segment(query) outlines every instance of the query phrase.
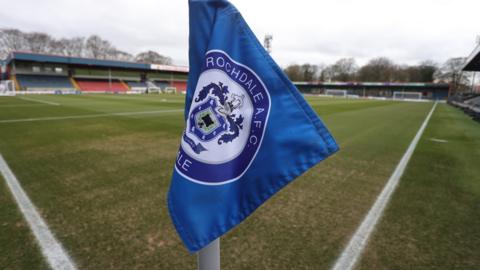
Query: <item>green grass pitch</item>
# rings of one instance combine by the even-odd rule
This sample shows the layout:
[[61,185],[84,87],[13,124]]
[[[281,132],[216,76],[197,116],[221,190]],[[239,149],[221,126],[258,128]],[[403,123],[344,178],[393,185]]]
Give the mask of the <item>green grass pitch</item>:
[[[80,95],[50,96],[0,97],[0,151],[57,238],[64,246],[80,269],[196,269],[196,257],[186,251],[175,232],[166,209],[166,195],[183,126],[183,96],[166,95]],[[341,151],[312,169],[277,194],[243,223],[222,238],[222,269],[329,269],[375,200],[431,108],[432,103],[416,103],[307,97],[309,102],[322,118],[339,143]],[[476,269],[480,264],[480,126],[455,109],[445,104],[439,104],[390,203],[358,265],[358,269]],[[49,269],[3,180],[0,177],[0,269]],[[433,137],[447,142],[431,141]]]

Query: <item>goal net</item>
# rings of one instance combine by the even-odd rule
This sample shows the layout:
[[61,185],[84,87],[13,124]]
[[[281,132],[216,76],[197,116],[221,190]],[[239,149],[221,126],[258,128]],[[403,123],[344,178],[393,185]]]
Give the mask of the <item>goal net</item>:
[[325,91],[325,95],[330,96],[338,97],[342,97],[346,98],[347,96],[347,90],[332,90],[328,89]]
[[164,92],[165,93],[175,94],[177,91],[176,87],[165,87]]
[[394,92],[393,99],[396,100],[421,100],[422,98],[422,93],[420,92]]
[[13,81],[9,80],[4,80],[6,81],[0,81],[0,96],[11,96],[15,95],[15,89]]

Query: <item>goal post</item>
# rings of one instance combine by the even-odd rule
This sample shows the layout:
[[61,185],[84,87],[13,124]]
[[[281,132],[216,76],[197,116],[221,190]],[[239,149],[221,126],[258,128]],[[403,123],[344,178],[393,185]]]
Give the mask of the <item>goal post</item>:
[[393,94],[393,99],[396,100],[421,100],[422,98],[422,93],[420,92],[409,92],[399,91],[395,91]]
[[10,80],[3,80],[5,81],[0,81],[0,96],[14,96],[15,94],[15,89],[14,82]]
[[325,95],[330,96],[337,97],[341,97],[346,98],[347,96],[347,90],[340,90],[329,89],[325,90]]
[[172,94],[176,94],[177,92],[177,88],[175,87],[165,87],[163,92],[166,93]]

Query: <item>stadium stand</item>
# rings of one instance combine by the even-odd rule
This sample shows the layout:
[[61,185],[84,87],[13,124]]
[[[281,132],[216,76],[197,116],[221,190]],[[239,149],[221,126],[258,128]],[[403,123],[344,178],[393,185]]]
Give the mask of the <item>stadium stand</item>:
[[465,94],[461,94],[455,95],[449,98],[448,103],[455,107],[459,108],[464,111],[467,115],[471,116],[474,120],[479,121],[480,121],[480,94],[470,93],[463,93]]
[[32,75],[19,74],[16,77],[20,88],[24,90],[48,89],[53,90],[73,90],[76,88],[72,84],[68,77],[64,76],[60,76]]
[[166,89],[165,88],[170,86],[170,83],[166,81],[154,81],[155,85],[161,89],[164,90],[162,89]]
[[6,61],[2,60],[0,60],[0,80],[6,80],[7,78],[7,72]]
[[122,82],[117,80],[113,80],[110,82],[107,80],[95,80],[77,79],[76,81],[81,91],[90,92],[125,92],[129,90]]
[[13,81],[16,91],[25,91],[25,94],[57,93],[57,89],[66,94],[65,90],[74,90],[68,93],[80,93],[76,90],[87,92],[126,93],[157,93],[168,87],[176,88],[180,92],[185,91],[188,74],[188,67],[162,65],[124,61],[104,60],[87,58],[13,51],[7,55],[7,59],[0,61],[0,79]]
[[145,82],[127,81],[126,82],[129,86],[133,88],[135,87],[142,88],[146,88],[147,86]]
[[[475,91],[475,86],[476,85],[472,84],[471,93],[463,93],[455,95],[448,99],[448,103],[463,110],[467,114],[475,120],[480,122],[480,93]],[[472,52],[466,60],[461,70],[468,72],[480,72],[480,43]]]
[[469,110],[467,113],[475,120],[480,122],[480,95],[478,96],[473,98],[467,101],[467,103],[469,106]]
[[178,82],[173,82],[171,83],[171,87],[173,87],[177,89],[179,91],[186,91],[187,87],[187,82],[183,82],[177,81]]
[[148,87],[146,82],[129,81],[125,81],[125,83],[131,88],[129,89],[133,91],[137,91],[146,92],[148,88]]

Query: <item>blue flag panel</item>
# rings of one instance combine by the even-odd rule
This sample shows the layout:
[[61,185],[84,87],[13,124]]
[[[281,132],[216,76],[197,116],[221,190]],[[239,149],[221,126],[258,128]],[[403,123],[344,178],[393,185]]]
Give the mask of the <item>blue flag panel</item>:
[[176,161],[168,198],[169,211],[180,237],[191,252],[196,252],[240,223],[265,201],[287,184],[316,164],[338,150],[338,146],[324,125],[302,96],[264,49],[234,6],[227,1],[219,0],[189,0],[190,23],[189,52],[190,69],[185,110],[185,127]]

